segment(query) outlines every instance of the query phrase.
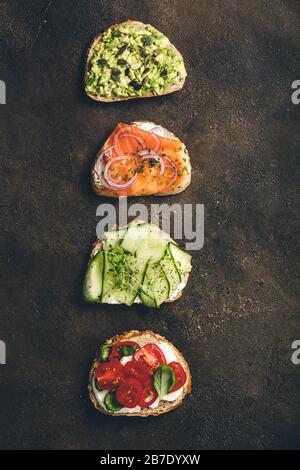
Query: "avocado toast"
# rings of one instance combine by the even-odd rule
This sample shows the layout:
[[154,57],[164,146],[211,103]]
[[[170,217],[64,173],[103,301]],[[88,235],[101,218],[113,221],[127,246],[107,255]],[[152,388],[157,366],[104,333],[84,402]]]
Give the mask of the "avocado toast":
[[94,406],[99,412],[113,416],[137,416],[141,417],[156,416],[170,411],[181,405],[186,395],[191,392],[192,380],[188,364],[179,350],[164,337],[149,330],[143,331],[132,330],[116,336],[106,341],[100,348],[89,372],[88,389],[90,398]]
[[187,282],[191,268],[191,255],[182,250],[169,236],[155,225],[138,221],[134,221],[127,226],[114,230],[105,233],[105,240],[99,240],[94,244],[84,281],[83,292],[85,300],[92,303],[125,304],[129,306],[135,303],[142,303],[147,306],[155,308],[160,306],[163,302],[170,302],[179,298]]
[[97,101],[108,102],[126,100],[134,98],[144,98],[172,93],[183,88],[186,76],[186,72],[182,56],[168,38],[150,25],[137,21],[129,20],[112,26],[94,39],[88,50],[85,71],[85,89],[88,96]]

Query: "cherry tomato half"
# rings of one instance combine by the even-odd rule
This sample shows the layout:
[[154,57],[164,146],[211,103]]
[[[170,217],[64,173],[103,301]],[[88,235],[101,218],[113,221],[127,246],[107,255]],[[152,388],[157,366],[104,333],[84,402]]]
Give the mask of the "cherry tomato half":
[[133,357],[136,362],[141,363],[147,367],[149,373],[153,374],[156,369],[161,365],[166,364],[166,360],[164,355],[160,348],[156,344],[152,343],[148,343],[137,351],[135,352]]
[[132,377],[129,377],[123,381],[116,391],[116,398],[118,402],[123,406],[129,408],[133,408],[138,405],[141,395],[143,388],[142,384],[136,379]]
[[96,377],[100,387],[103,390],[111,390],[117,388],[123,381],[125,377],[124,366],[117,362],[108,362],[99,364],[96,370]]
[[159,396],[158,395],[153,386],[153,383],[151,379],[145,383],[138,403],[142,408],[146,408],[153,404],[157,398]]
[[147,381],[149,379],[150,375],[148,370],[146,366],[142,363],[141,363],[134,360],[127,362],[124,366],[124,368],[126,375],[134,377],[143,383]]
[[172,368],[174,372],[175,376],[175,385],[170,392],[173,392],[178,390],[185,384],[187,376],[186,377],[186,373],[181,364],[177,362],[172,362],[167,365]]
[[118,361],[122,356],[121,352],[121,348],[126,348],[130,349],[131,348],[133,349],[132,353],[134,353],[139,347],[139,346],[136,342],[130,341],[126,341],[122,342],[118,342],[114,344],[111,350],[109,357],[109,361]]

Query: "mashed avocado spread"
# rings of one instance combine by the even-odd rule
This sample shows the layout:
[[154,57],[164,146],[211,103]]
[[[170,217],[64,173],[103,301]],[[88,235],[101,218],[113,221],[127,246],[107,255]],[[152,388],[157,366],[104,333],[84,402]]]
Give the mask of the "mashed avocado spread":
[[180,54],[171,48],[169,40],[162,34],[154,28],[148,25],[141,29],[132,24],[124,24],[114,28],[110,28],[103,33],[101,40],[95,47],[87,68],[85,88],[87,93],[97,96],[112,97],[142,96],[150,92],[155,95],[163,94],[164,90],[181,81],[185,76],[185,70],[183,60]]

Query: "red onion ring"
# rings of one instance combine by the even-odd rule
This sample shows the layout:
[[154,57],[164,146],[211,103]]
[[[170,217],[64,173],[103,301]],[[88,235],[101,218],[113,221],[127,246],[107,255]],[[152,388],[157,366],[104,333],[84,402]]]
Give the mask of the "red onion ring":
[[174,162],[167,157],[164,157],[169,163],[172,168],[173,168],[174,172],[174,174],[173,174],[169,177],[173,179],[172,180],[170,184],[164,189],[166,189],[173,185],[177,178],[178,174],[177,166],[176,166]]
[[121,181],[122,181],[122,177],[120,176],[116,178],[115,178],[112,176],[110,176],[110,180],[114,183],[118,183],[117,184]]
[[113,140],[114,142],[114,146],[115,144],[115,143],[119,137],[119,135],[125,132],[131,132],[131,127],[127,126],[125,126],[116,133]]
[[94,167],[94,169],[98,175],[98,176],[101,175],[103,166],[103,158],[107,155],[111,156],[112,152],[112,150],[116,147],[113,145],[106,148],[102,151],[100,153],[97,157]]
[[159,152],[158,151],[160,147],[160,142],[159,138],[156,134],[151,131],[150,132],[155,139],[156,141],[156,146],[153,151],[155,152]]
[[158,156],[159,155],[155,152],[151,150],[147,149],[142,149],[144,150],[141,150],[137,153],[141,156],[154,154],[154,156]]
[[127,189],[130,187],[131,187],[135,180],[137,175],[134,176],[131,180],[124,184],[119,184],[109,183],[105,181],[104,177],[98,175],[99,178],[102,184],[106,189],[111,190],[115,190],[119,191],[122,190]]
[[156,134],[157,136],[164,137],[168,139],[175,140],[175,137],[171,132],[164,128],[160,126],[155,126],[150,129],[149,132]]
[[140,144],[143,149],[145,146],[144,140],[140,137],[136,135],[128,133],[123,133],[122,136],[125,137],[129,138],[133,138]]
[[145,148],[145,144],[143,139],[140,137],[136,135],[131,133],[131,128],[127,126],[116,133],[116,134],[113,141],[114,142],[114,146],[118,147],[118,150],[120,150],[119,143],[119,138],[120,136],[133,138],[139,143],[142,148]]
[[[113,158],[105,165],[103,161],[103,157],[115,147],[112,146],[100,153],[96,163],[94,167],[94,171],[100,180],[103,186],[107,189],[112,190],[110,189],[121,190],[126,189],[132,185],[138,175],[134,175],[132,179],[127,182],[123,184],[116,184],[118,181],[108,175],[109,168],[116,160],[132,158],[126,155],[121,156]],[[104,176],[107,175],[107,178]]]
[[104,172],[103,177],[101,174],[101,181],[105,181],[108,186],[109,184],[109,189],[123,190],[129,188],[135,181],[137,177],[137,173],[128,181],[126,183],[120,184],[116,184],[117,182],[115,179],[111,178],[109,174],[109,170],[112,164],[113,164],[117,161],[131,158],[133,158],[125,155],[121,155],[112,159],[108,162],[107,163],[104,168]]

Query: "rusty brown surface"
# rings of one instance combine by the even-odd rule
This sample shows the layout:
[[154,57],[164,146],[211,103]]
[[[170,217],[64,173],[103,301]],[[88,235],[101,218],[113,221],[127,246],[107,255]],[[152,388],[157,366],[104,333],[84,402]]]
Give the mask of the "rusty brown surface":
[[[1,293],[0,338],[7,343],[7,365],[0,367],[0,448],[135,449],[266,448],[299,448],[300,388],[300,368],[291,363],[291,342],[299,337],[297,240],[298,236],[297,163],[300,148],[299,127],[300,108],[291,103],[291,82],[300,78],[300,9],[297,1],[233,1],[95,1],[2,1],[0,21],[0,78],[7,83],[7,104],[1,107]],[[96,208],[103,200],[92,193],[89,182],[89,168],[100,145],[119,121],[129,122],[134,119],[158,122],[170,129],[187,144],[193,163],[192,184],[184,193],[169,198],[169,202],[205,204],[205,244],[203,250],[194,253],[192,277],[181,300],[152,312],[141,307],[89,306],[81,300],[82,279],[91,245],[95,240]],[[98,414],[89,402],[86,385],[89,367],[98,345],[107,338],[130,328],[153,329],[177,345],[190,363],[193,379],[192,396],[177,410],[167,415],[143,420],[132,418],[114,419]],[[91,39],[108,26],[128,18],[149,22],[167,35],[184,56],[189,76],[182,92],[155,99],[109,104],[96,104],[85,96],[82,87],[84,56]],[[155,199],[150,197],[139,200],[149,205]]]

